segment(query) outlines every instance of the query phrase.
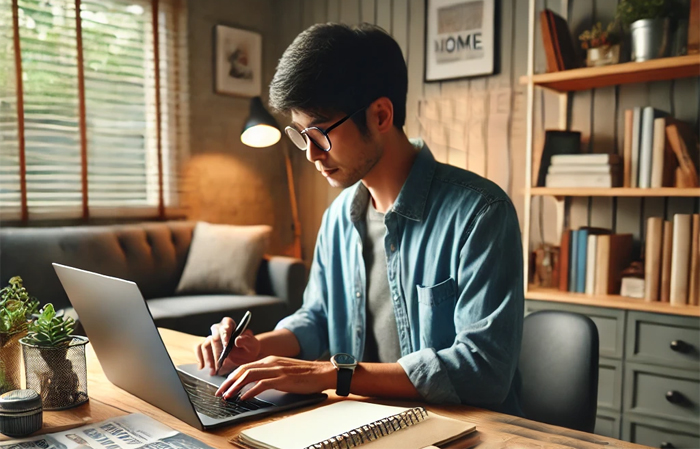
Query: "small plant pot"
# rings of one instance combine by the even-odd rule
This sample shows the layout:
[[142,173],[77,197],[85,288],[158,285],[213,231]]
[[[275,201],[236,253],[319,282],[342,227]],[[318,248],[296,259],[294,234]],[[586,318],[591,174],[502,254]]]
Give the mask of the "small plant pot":
[[595,67],[616,64],[620,62],[620,45],[613,45],[609,46],[604,46],[587,49],[587,56],[586,65],[589,67]]
[[0,394],[21,388],[22,372],[22,353],[19,341],[27,334],[26,330],[13,333],[0,333]]
[[661,19],[644,19],[633,22],[630,27],[631,35],[631,55],[632,61],[641,62],[653,59],[669,56],[670,50],[672,45],[671,38],[671,24],[669,18]]
[[84,403],[88,400],[87,385],[87,372],[85,352],[85,346],[88,342],[87,337],[74,336],[68,346],[58,347],[50,347],[38,346],[28,342],[24,338],[20,340],[23,350],[27,388],[35,390],[41,396],[44,410],[60,410],[75,407]]

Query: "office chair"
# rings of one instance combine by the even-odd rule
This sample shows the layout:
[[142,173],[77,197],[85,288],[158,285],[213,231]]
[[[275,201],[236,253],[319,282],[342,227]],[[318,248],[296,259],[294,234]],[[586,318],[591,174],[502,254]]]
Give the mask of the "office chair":
[[535,312],[525,317],[523,325],[523,336],[519,364],[519,369],[522,381],[521,390],[521,406],[526,418],[537,421],[592,433],[595,425],[597,407],[599,340],[598,329],[589,317],[579,314],[563,311],[545,310]]

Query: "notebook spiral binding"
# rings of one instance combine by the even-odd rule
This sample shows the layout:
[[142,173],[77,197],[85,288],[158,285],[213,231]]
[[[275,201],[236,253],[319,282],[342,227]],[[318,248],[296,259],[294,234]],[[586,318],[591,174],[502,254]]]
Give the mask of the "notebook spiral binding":
[[347,449],[357,447],[376,440],[380,438],[423,421],[428,418],[428,412],[422,407],[416,407],[414,408],[392,416],[374,422],[335,436],[316,444],[315,444],[304,449]]

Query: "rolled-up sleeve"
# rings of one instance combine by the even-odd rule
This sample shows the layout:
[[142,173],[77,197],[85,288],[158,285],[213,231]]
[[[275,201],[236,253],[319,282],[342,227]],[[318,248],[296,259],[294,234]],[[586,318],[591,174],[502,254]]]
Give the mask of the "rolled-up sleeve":
[[457,278],[457,296],[454,318],[456,337],[451,347],[439,350],[425,348],[402,357],[399,362],[418,391],[426,401],[436,403],[459,403],[492,408],[504,403],[511,389],[519,356],[522,334],[523,302],[522,246],[518,221],[513,205],[507,200],[498,200],[483,207],[464,231],[464,242],[460,250]]
[[293,314],[283,319],[277,324],[276,329],[288,329],[296,336],[301,349],[298,359],[315,360],[328,350],[328,325],[327,306],[328,290],[325,275],[325,251],[324,230],[328,212],[325,212],[317,239],[314,256],[307,285],[303,295],[303,306]]

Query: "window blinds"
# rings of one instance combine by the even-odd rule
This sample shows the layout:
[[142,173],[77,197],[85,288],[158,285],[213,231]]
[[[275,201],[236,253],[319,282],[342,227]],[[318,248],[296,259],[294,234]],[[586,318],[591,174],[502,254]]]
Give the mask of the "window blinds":
[[[21,147],[22,134],[18,124],[17,91],[23,98],[26,187],[25,219],[61,218],[134,214],[142,216],[165,214],[165,208],[178,205],[178,169],[187,152],[186,49],[184,2],[179,0],[15,0],[21,58],[9,50],[7,32],[0,36],[2,63],[17,61],[21,66],[22,86],[4,84],[0,96],[0,130],[3,139],[0,200],[0,214],[22,213]],[[5,23],[10,0],[0,0],[3,10],[0,20]],[[12,69],[3,69],[0,75],[5,79],[6,73],[18,66],[11,63]]]

